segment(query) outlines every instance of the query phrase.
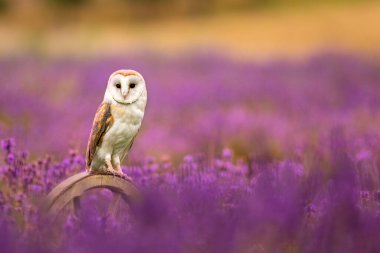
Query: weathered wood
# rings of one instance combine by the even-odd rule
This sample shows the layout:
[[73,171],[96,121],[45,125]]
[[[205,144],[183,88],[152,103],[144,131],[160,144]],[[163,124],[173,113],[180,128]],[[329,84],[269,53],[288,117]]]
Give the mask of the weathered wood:
[[[68,178],[55,187],[48,195],[45,207],[47,212],[54,217],[67,205],[71,202],[74,207],[74,211],[77,213],[80,207],[79,197],[89,190],[96,188],[106,188],[110,190],[115,194],[120,196],[127,203],[135,201],[139,199],[139,192],[132,182],[118,176],[106,174],[90,174],[86,172],[82,172]],[[115,208],[112,204],[112,213],[116,212],[116,206],[120,204],[117,195],[114,202]]]

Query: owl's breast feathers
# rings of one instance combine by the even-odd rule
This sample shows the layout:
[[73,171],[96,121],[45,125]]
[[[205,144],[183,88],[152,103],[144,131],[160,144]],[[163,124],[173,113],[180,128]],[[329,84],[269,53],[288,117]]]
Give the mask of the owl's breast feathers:
[[108,103],[102,103],[97,110],[93,123],[93,124],[90,136],[88,143],[86,155],[87,160],[86,163],[88,169],[90,168],[92,160],[93,160],[97,147],[101,145],[103,137],[107,131],[111,126],[112,125],[114,120],[112,115],[111,112],[111,105]]

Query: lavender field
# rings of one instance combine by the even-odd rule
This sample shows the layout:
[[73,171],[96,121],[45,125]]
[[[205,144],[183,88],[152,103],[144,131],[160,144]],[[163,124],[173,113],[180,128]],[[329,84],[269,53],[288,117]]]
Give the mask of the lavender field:
[[[159,55],[132,55],[122,58],[84,60],[25,57],[0,60],[0,135],[1,139],[0,182],[0,252],[269,252],[380,252],[380,242],[377,238],[380,232],[380,59],[347,55],[322,53],[304,60],[256,62],[239,62],[216,55],[196,53],[176,58],[165,58]],[[109,191],[93,192],[85,199],[80,219],[67,213],[61,223],[44,223],[39,210],[44,196],[62,180],[85,169],[84,152],[95,111],[102,99],[109,73],[121,68],[133,68],[143,74],[147,83],[149,98],[143,125],[123,169],[132,177],[144,196],[142,203],[134,208],[124,207],[116,220],[104,211],[111,198]]]

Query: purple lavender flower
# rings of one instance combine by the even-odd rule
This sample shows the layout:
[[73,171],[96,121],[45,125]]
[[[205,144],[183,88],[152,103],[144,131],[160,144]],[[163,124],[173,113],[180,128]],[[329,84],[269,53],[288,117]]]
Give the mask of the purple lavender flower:
[[12,150],[16,145],[15,139],[14,138],[11,138],[7,139],[1,140],[1,146],[4,151],[8,153],[10,153]]
[[[0,95],[1,116],[12,115],[12,127],[1,126],[3,136],[16,136],[18,146],[29,153],[17,151],[14,138],[3,139],[0,168],[0,247],[2,252],[106,252],[293,252],[380,252],[379,233],[379,166],[380,135],[376,128],[380,122],[375,117],[380,111],[380,81],[378,60],[340,55],[322,54],[301,62],[275,61],[264,63],[237,62],[214,55],[205,55],[167,59],[146,55],[125,58],[81,60],[46,60],[49,64],[34,58],[7,59],[0,62],[0,75],[5,84]],[[95,108],[105,87],[107,73],[126,64],[140,68],[146,78],[157,81],[148,87],[151,96],[146,114],[146,122],[124,168],[142,191],[143,198],[136,206],[122,203],[116,217],[110,217],[108,210],[112,197],[112,192],[95,189],[85,193],[81,200],[80,218],[72,214],[67,206],[54,226],[47,226],[39,209],[45,195],[62,180],[85,169],[84,147]],[[45,98],[61,89],[67,90],[53,104]],[[22,78],[13,78],[18,72],[33,73]],[[29,92],[24,86],[29,84],[36,92]],[[72,86],[68,85],[67,76],[73,77]]]
[[223,150],[223,154],[222,155],[223,159],[228,160],[226,161],[230,161],[232,158],[233,154],[232,150],[228,148],[224,148]]
[[6,162],[9,164],[13,164],[15,162],[16,158],[14,154],[13,153],[9,153],[7,157]]

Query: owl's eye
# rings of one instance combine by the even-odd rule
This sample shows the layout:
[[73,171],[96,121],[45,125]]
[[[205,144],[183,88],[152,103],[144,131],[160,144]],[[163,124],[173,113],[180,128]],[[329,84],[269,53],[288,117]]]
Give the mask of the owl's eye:
[[116,88],[120,89],[121,88],[121,84],[119,83],[118,83],[114,86],[116,86]]
[[130,83],[129,86],[131,88],[133,88],[137,85],[134,83]]

